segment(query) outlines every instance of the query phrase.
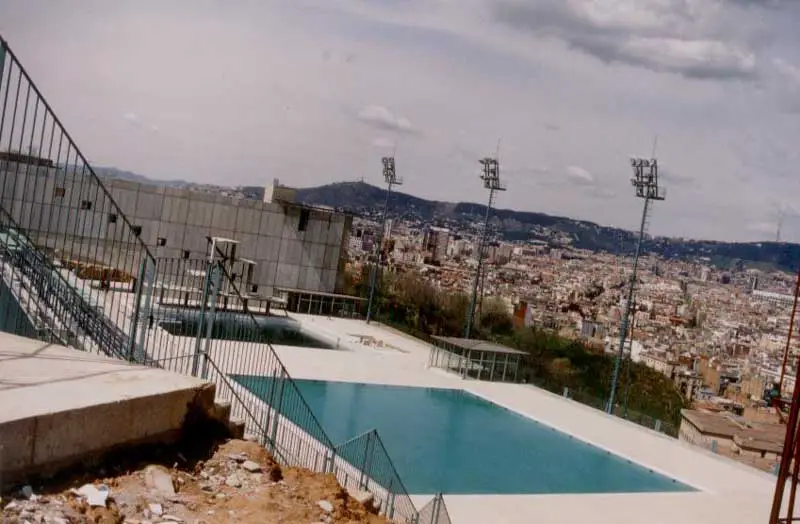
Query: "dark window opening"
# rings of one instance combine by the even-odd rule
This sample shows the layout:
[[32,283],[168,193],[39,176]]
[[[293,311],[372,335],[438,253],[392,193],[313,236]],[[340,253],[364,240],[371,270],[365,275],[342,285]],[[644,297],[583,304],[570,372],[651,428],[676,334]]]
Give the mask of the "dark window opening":
[[190,257],[190,251],[188,250],[184,250],[183,253],[183,258],[185,259],[189,259]]
[[83,210],[91,210],[92,208],[92,202],[88,200],[83,200],[81,203],[80,208]]
[[138,225],[134,225],[133,227],[132,225],[132,230],[135,236],[138,237],[141,235],[142,231],[142,226]]
[[158,237],[157,240],[157,246],[162,247],[166,246],[167,242],[167,239],[163,237]]
[[114,213],[110,214],[109,213],[108,219],[109,223],[113,224],[117,223],[118,218],[117,214],[112,214]]
[[54,190],[54,196],[57,198],[63,198],[65,195],[65,188],[63,187],[55,187]]
[[258,285],[254,284],[251,287],[251,293],[257,293],[258,291]]
[[298,231],[306,231],[307,227],[310,217],[310,211],[306,209],[301,210],[298,226]]

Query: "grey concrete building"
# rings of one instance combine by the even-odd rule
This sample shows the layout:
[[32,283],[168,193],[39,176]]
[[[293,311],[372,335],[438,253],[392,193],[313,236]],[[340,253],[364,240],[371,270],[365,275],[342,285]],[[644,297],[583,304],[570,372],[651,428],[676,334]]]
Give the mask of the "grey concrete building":
[[[85,172],[54,167],[52,161],[25,157],[21,159],[0,159],[0,202],[18,224],[33,236],[35,241],[67,256],[82,259],[90,258],[109,267],[135,268],[138,264],[135,234],[139,236],[157,258],[201,258],[208,253],[209,236],[237,240],[236,256],[254,263],[250,291],[269,298],[275,287],[332,293],[339,289],[343,256],[347,243],[353,217],[333,210],[312,208],[273,196],[286,195],[286,191],[265,191],[274,201],[238,199],[184,189],[178,189],[122,180],[104,180],[107,193]],[[130,223],[130,228],[115,209],[112,198]]]

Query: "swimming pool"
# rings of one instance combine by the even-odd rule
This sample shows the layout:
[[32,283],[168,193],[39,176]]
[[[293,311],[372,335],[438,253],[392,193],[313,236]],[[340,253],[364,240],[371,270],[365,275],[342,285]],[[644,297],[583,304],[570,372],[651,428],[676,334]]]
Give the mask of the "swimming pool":
[[[290,322],[276,317],[255,317],[257,328],[253,330],[253,320],[249,317],[239,314],[217,313],[211,335],[212,339],[263,343],[320,349],[335,349],[334,345],[318,336],[314,336],[302,330],[297,322]],[[179,336],[196,337],[200,323],[197,311],[189,310],[178,315],[173,313],[169,318],[159,319],[159,325],[172,335]]]
[[[460,390],[390,386],[307,380],[296,380],[299,388],[330,438],[337,444],[374,428],[379,432],[408,491],[413,494],[432,494],[440,491],[451,494],[529,494],[675,492],[696,491],[690,487],[482,399]],[[252,391],[267,391],[264,377],[236,376],[236,380]]]

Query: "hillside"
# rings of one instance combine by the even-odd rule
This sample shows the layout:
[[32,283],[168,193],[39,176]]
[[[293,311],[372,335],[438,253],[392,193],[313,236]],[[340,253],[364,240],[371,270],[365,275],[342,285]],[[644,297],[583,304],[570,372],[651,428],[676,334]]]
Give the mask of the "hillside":
[[[568,244],[578,248],[615,253],[632,253],[635,247],[636,235],[632,232],[584,221],[533,212],[498,209],[493,212],[493,228],[497,235],[507,240],[539,240],[554,244]],[[744,243],[652,237],[644,245],[645,252],[685,260],[702,260],[724,268],[763,267],[795,271],[800,263],[800,245],[774,242]],[[467,231],[485,214],[485,205],[462,202],[456,203],[427,200],[400,192],[393,192],[392,209],[400,211],[399,218],[449,225]],[[362,182],[340,182],[317,187],[298,189],[297,199],[304,203],[342,208],[367,216],[376,216],[383,205],[386,193],[384,189]]]

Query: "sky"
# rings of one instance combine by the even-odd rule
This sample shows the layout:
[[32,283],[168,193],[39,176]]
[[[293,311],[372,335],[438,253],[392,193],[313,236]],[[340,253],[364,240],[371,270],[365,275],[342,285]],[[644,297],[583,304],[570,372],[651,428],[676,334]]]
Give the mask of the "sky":
[[775,240],[779,216],[783,216],[782,240],[800,242],[800,177],[796,145],[800,136],[800,31],[800,2],[793,0],[181,0],[92,1],[6,0],[0,2],[0,31],[92,164],[130,170],[151,177],[230,185],[267,185],[274,179],[298,187],[361,179],[382,186],[381,157],[394,153],[404,192],[431,199],[484,202],[488,196],[479,178],[479,158],[499,153],[501,177],[509,189],[497,196],[498,207],[562,215],[630,229],[638,226],[642,205],[631,185],[630,157],[648,157],[655,151],[667,200],[654,204],[650,234],[724,240]]

